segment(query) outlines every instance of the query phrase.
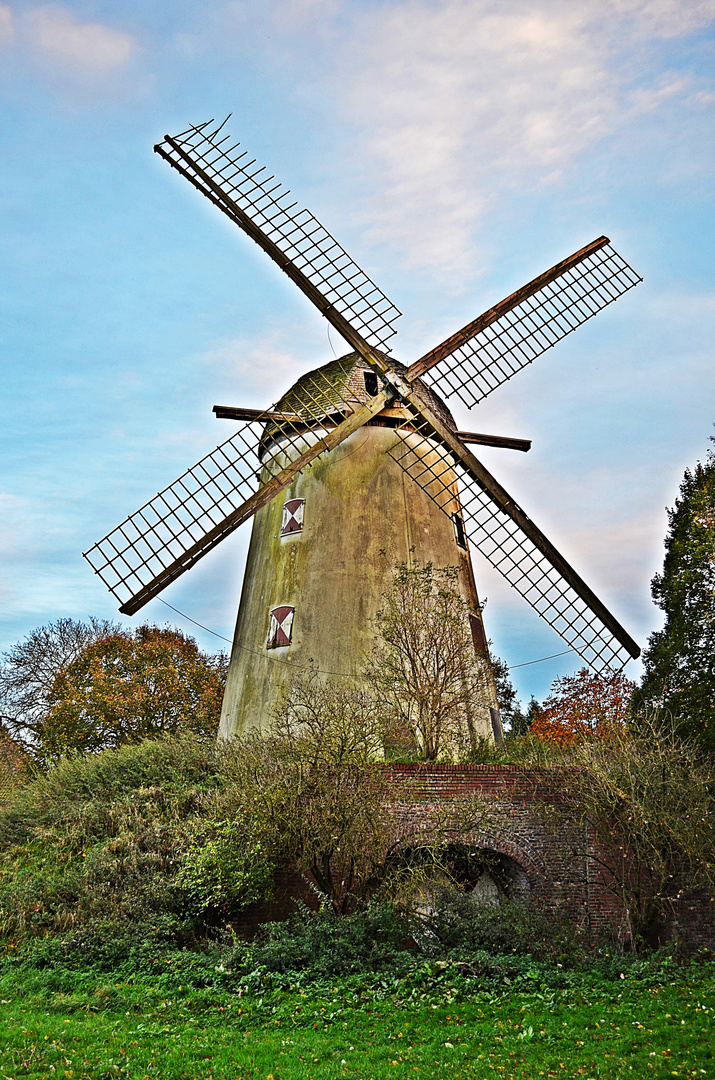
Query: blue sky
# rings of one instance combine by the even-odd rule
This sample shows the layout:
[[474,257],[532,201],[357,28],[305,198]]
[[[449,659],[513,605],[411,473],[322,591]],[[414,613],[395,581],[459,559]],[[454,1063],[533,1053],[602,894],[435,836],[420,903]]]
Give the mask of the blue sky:
[[[79,554],[231,432],[210,413],[213,403],[267,406],[304,370],[333,357],[323,320],[258,250],[154,154],[153,143],[194,123],[233,112],[229,129],[309,207],[404,312],[393,352],[408,363],[521,284],[603,232],[646,280],[470,413],[454,406],[461,427],[534,439],[531,454],[484,450],[483,460],[641,643],[661,621],[650,599],[649,580],[661,564],[666,517],[685,467],[704,457],[715,418],[715,248],[713,232],[714,0],[500,0],[294,0],[37,4],[0,2],[0,365],[0,650],[58,616],[116,616],[116,604]],[[561,641],[476,557],[488,631],[525,699],[581,665],[574,655],[516,668],[562,649]],[[165,600],[227,639],[232,636],[249,530],[244,527],[163,594]],[[153,600],[142,616],[184,626],[208,649],[222,644]]]

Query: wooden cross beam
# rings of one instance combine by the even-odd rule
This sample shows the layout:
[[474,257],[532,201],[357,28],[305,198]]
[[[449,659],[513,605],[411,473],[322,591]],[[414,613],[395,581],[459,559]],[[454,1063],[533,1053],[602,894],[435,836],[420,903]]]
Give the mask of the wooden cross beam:
[[[213,411],[217,418],[245,421],[289,423],[306,424],[306,418],[298,415],[278,411],[222,406],[215,405]],[[464,443],[478,444],[527,452],[531,449],[532,440],[498,436],[457,430],[456,437]],[[410,419],[410,414],[401,408],[387,407],[377,415],[380,416]]]

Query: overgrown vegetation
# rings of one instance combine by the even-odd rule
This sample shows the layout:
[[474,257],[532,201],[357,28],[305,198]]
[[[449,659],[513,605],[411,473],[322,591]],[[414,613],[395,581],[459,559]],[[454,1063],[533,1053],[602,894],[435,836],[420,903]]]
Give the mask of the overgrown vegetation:
[[129,940],[133,930],[150,938],[163,933],[179,944],[193,939],[191,915],[182,904],[175,881],[182,850],[190,843],[191,828],[204,798],[222,783],[221,761],[213,742],[204,744],[192,737],[178,737],[161,741],[148,741],[84,758],[68,759],[19,790],[0,814],[0,933],[5,941],[19,945],[32,938],[67,932]]
[[669,903],[698,886],[715,886],[715,777],[695,742],[686,742],[662,719],[641,715],[627,727],[610,728],[608,735],[582,741],[573,758],[578,767],[562,772],[559,813],[582,819],[598,846],[590,855],[600,869],[605,887],[619,899],[628,918],[632,945],[637,949],[657,943],[667,921]]
[[21,789],[0,813],[0,938],[18,947],[53,934],[68,951],[109,950],[112,961],[142,940],[181,946],[207,942],[232,926],[247,908],[272,896],[277,872],[301,873],[306,887],[334,917],[365,907],[371,899],[409,895],[427,875],[448,872],[439,855],[454,832],[493,826],[496,810],[477,797],[465,797],[447,808],[429,807],[418,821],[398,816],[395,787],[380,767],[364,762],[368,747],[353,738],[339,742],[340,715],[327,707],[320,724],[313,712],[309,724],[289,712],[283,730],[269,737],[217,744],[186,735],[128,745],[96,755],[66,760]]

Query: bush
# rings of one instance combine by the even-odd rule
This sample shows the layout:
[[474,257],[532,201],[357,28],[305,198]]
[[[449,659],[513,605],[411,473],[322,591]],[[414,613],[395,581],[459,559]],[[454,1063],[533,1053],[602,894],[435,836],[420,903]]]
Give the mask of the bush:
[[375,903],[348,917],[338,917],[326,906],[314,913],[304,906],[294,916],[285,922],[269,924],[261,937],[248,947],[252,962],[271,971],[283,973],[299,971],[339,975],[368,971],[401,970],[411,962],[414,945],[411,940],[409,921],[390,904]]
[[520,902],[505,900],[496,905],[476,902],[469,894],[453,888],[445,887],[430,893],[430,909],[428,913],[413,915],[413,932],[423,951],[434,956],[445,956],[466,961],[474,954],[483,951],[493,954],[526,954],[542,959],[574,963],[583,949],[583,944],[574,933],[573,925],[557,912],[531,899]]
[[186,854],[176,883],[186,891],[198,911],[220,910],[238,912],[256,902],[270,898],[273,890],[273,867],[260,841],[247,838],[234,821],[224,820],[212,828],[199,827],[197,835]]
[[122,939],[122,926],[132,933],[135,942],[143,935],[151,936],[159,918],[172,920],[174,940],[185,940],[192,916],[198,916],[176,881],[182,856],[191,843],[193,821],[200,816],[208,792],[225,782],[225,763],[214,743],[203,744],[194,737],[175,737],[171,739],[148,741],[82,759],[66,761],[21,790],[0,813],[0,936],[16,943],[47,933],[103,933],[108,926],[113,937]]

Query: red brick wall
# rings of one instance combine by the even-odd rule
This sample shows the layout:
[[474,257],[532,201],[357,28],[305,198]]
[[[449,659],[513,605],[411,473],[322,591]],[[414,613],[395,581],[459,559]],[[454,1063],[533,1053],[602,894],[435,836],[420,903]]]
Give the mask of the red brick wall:
[[[604,855],[586,826],[570,818],[559,795],[559,777],[565,774],[555,769],[497,765],[409,763],[383,766],[388,778],[394,779],[394,801],[401,823],[427,842],[430,838],[430,823],[435,809],[465,796],[479,794],[498,803],[501,822],[487,834],[474,833],[461,839],[512,858],[526,874],[531,893],[545,904],[563,913],[588,940],[595,941],[604,931],[628,940],[628,920],[619,899],[606,887],[607,873],[599,861]],[[671,906],[665,936],[677,935],[693,947],[704,946],[715,950],[715,901],[708,892],[687,896]],[[291,906],[291,898],[301,898],[311,906],[317,906],[317,896],[287,868],[280,876],[276,901],[260,913],[260,919],[285,917]],[[246,926],[255,924],[259,912],[246,912]]]
[[[469,794],[480,794],[501,804],[505,823],[488,836],[473,835],[469,838],[475,845],[487,847],[514,858],[526,874],[532,894],[565,914],[591,941],[605,931],[627,941],[629,933],[627,915],[618,897],[607,886],[613,882],[602,862],[607,862],[607,854],[599,848],[593,834],[577,820],[570,819],[559,795],[561,770],[500,765],[409,763],[386,766],[387,774],[395,777],[402,813],[413,820],[429,820],[429,808]],[[670,903],[663,931],[664,939],[676,936],[689,946],[715,949],[715,892],[703,890],[689,893]]]
[[559,815],[558,822],[548,809],[558,802],[558,782],[554,770],[496,765],[411,763],[388,766],[388,773],[395,776],[402,815],[414,820],[422,818],[429,834],[429,809],[463,796],[478,794],[498,802],[504,821],[485,835],[473,834],[465,838],[475,845],[491,849],[514,859],[526,874],[531,892],[547,905],[556,908],[573,921],[584,934],[592,938],[606,925],[618,929],[624,915],[614,897],[603,886],[588,855],[593,841],[580,823]]

